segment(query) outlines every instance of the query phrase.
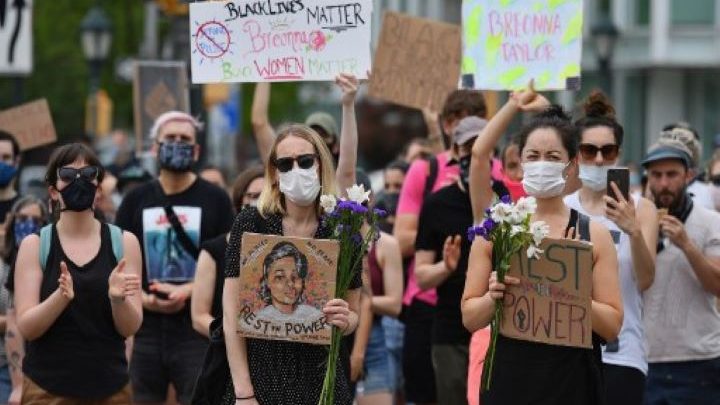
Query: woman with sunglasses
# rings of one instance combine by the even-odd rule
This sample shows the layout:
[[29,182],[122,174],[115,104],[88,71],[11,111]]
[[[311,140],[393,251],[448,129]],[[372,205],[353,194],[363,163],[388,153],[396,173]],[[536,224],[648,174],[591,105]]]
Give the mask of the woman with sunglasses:
[[[523,167],[523,185],[526,192],[536,198],[537,208],[531,220],[545,222],[549,227],[549,237],[554,239],[579,237],[592,242],[593,265],[591,269],[583,269],[592,273],[592,309],[593,349],[557,346],[514,339],[502,335],[498,337],[490,390],[482,393],[482,405],[509,404],[577,404],[592,405],[602,402],[602,379],[600,353],[600,340],[613,341],[618,335],[622,322],[623,312],[617,273],[617,261],[612,240],[606,227],[594,221],[589,221],[564,204],[563,196],[569,169],[576,163],[577,145],[577,129],[559,107],[553,107],[538,115],[520,131],[517,141]],[[494,314],[496,300],[502,300],[506,284],[519,284],[519,279],[507,275],[501,284],[492,269],[492,243],[476,237],[471,248],[468,272],[461,304],[464,326],[473,332],[488,325]],[[534,101],[531,96],[521,104],[528,108]]]
[[612,190],[607,190],[608,170],[617,165],[624,134],[623,128],[615,119],[614,109],[602,93],[595,91],[589,96],[584,105],[584,117],[574,123],[580,130],[579,176],[583,188],[565,198],[565,203],[570,207],[604,225],[610,230],[616,248],[624,312],[624,321],[619,337],[607,343],[602,352],[605,381],[606,403],[611,404],[642,404],[645,385],[645,378],[648,368],[644,343],[644,333],[642,319],[642,294],[654,281],[656,246],[658,234],[658,221],[655,207],[649,200],[639,197],[625,199],[616,184],[611,184]]
[[23,404],[70,404],[85,400],[98,404],[129,403],[131,399],[124,340],[137,331],[142,321],[139,273],[141,269],[140,246],[135,236],[126,232],[121,235],[123,257],[118,261],[110,226],[95,219],[93,209],[98,197],[98,187],[105,173],[93,151],[83,144],[75,143],[56,148],[47,166],[46,181],[55,212],[60,212],[59,219],[50,229],[49,247],[36,235],[27,236],[21,243],[16,262],[15,295],[18,328],[28,343],[24,361]]
[[[320,239],[332,237],[333,230],[328,228],[321,220],[320,195],[337,195],[338,185],[344,189],[354,182],[357,153],[357,135],[354,114],[343,118],[343,129],[353,128],[342,135],[338,167],[354,168],[348,172],[335,171],[331,154],[321,137],[312,129],[304,125],[291,125],[280,132],[272,145],[265,173],[265,182],[257,206],[243,209],[236,218],[230,236],[226,257],[225,284],[223,294],[223,325],[227,354],[231,375],[222,404],[249,405],[272,405],[276,404],[317,405],[323,383],[328,347],[303,343],[243,338],[237,334],[238,303],[241,241],[243,233],[250,232]],[[323,308],[327,323],[340,329],[347,336],[357,328],[360,297],[361,275],[359,270],[351,282],[346,300],[332,299]],[[349,376],[349,354],[346,346],[341,351],[337,372],[335,404],[350,405],[354,399]],[[354,103],[358,82],[354,76],[340,75],[336,80],[343,92],[343,111],[349,112]]]
[[[4,343],[2,349],[6,364],[0,368],[0,393],[0,403],[10,402],[19,404],[23,377],[21,369],[22,361],[25,353],[24,342],[17,329],[17,322],[14,309],[12,305],[13,300],[15,259],[21,242],[27,236],[38,233],[40,229],[47,222],[48,214],[47,209],[43,201],[33,196],[25,196],[16,201],[7,216],[5,226],[6,232],[2,255],[3,260],[1,280],[5,280],[3,290],[0,294],[0,306],[6,307]],[[10,400],[5,393],[6,385],[12,382]]]

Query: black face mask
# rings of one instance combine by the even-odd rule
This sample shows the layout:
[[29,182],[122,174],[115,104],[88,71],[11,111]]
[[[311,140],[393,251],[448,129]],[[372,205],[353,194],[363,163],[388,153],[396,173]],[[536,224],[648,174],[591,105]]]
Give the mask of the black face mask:
[[469,192],[469,181],[470,171],[471,159],[471,155],[467,155],[459,159],[460,175],[460,179],[465,190]]
[[161,168],[176,172],[184,172],[192,170],[193,162],[194,145],[180,142],[173,142],[171,143],[161,143],[160,146],[158,156]]
[[95,198],[96,192],[98,187],[90,181],[81,177],[78,177],[71,183],[67,185],[64,189],[60,191],[65,207],[61,210],[67,211],[81,212],[92,208]]

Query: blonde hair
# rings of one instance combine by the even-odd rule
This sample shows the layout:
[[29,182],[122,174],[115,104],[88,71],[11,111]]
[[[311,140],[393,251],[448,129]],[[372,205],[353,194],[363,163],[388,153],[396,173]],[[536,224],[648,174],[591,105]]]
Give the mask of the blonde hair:
[[319,159],[321,190],[315,202],[316,210],[319,216],[321,212],[319,201],[320,195],[337,195],[337,189],[333,159],[325,143],[318,133],[306,125],[298,124],[292,124],[281,131],[276,138],[271,150],[265,169],[265,183],[259,197],[257,206],[258,210],[263,217],[275,214],[286,214],[285,199],[279,188],[279,182],[275,161],[277,157],[277,145],[285,139],[292,136],[303,139],[312,144]]

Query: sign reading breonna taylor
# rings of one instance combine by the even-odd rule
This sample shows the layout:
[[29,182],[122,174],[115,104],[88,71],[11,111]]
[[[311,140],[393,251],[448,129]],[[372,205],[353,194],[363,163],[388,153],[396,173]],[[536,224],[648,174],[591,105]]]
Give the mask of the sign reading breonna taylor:
[[238,333],[246,337],[276,340],[296,341],[315,344],[330,344],[332,326],[327,322],[322,310],[323,306],[334,297],[339,245],[336,240],[327,240],[287,237],[250,233],[245,233],[242,238],[240,278]]
[[372,65],[370,55],[372,0],[339,1],[334,0],[245,0],[222,2],[198,2],[190,4],[190,38],[192,81],[196,83],[227,82],[325,81],[331,81],[340,73],[353,74],[359,78],[365,78]]

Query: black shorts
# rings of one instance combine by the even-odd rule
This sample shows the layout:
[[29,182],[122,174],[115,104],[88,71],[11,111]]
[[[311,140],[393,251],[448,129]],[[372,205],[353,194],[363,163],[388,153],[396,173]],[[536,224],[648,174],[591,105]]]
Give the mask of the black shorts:
[[193,389],[201,368],[208,345],[208,340],[193,330],[190,319],[174,315],[168,316],[151,316],[146,318],[141,331],[135,338],[130,365],[130,378],[132,386],[133,398],[135,402],[165,402],[169,384],[173,384],[179,402],[184,405],[190,404]]
[[432,330],[435,308],[428,304],[414,299],[412,304],[406,308],[404,314],[405,330],[403,346],[403,371],[405,382],[404,389],[407,402],[433,403],[437,400],[435,380],[431,354],[432,340]]

